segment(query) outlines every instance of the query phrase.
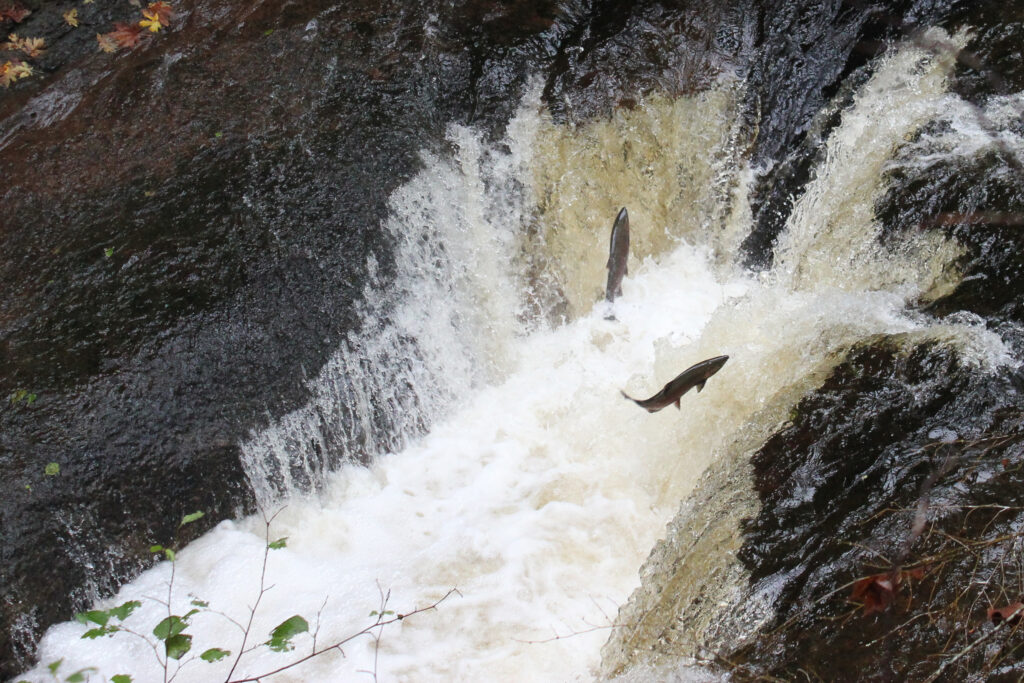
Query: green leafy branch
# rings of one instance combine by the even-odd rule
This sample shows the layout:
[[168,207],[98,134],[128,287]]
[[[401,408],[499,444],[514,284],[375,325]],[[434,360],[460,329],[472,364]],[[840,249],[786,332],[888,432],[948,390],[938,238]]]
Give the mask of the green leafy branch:
[[[276,669],[250,677],[229,680],[227,683],[254,683],[266,678],[296,667],[316,657],[335,650],[343,654],[343,646],[354,640],[364,636],[369,636],[375,638],[375,644],[379,646],[380,634],[384,627],[404,620],[412,616],[435,609],[443,602],[453,595],[463,596],[457,588],[452,588],[445,595],[426,606],[420,607],[403,614],[384,609],[371,612],[370,616],[376,616],[375,622],[359,631],[329,645],[318,647],[315,642],[315,637],[312,650],[309,654]],[[391,592],[387,592],[382,599],[382,607],[386,607]],[[375,648],[375,658],[374,671],[369,671],[376,681],[377,654]]]
[[[344,653],[342,648],[355,639],[365,636],[374,638],[374,667],[370,673],[376,681],[379,646],[384,628],[414,615],[432,610],[454,594],[462,595],[455,587],[433,603],[402,614],[389,609],[390,591],[386,592],[378,585],[380,596],[379,609],[370,612],[375,622],[344,638],[326,645],[318,643],[322,612],[327,601],[326,597],[316,616],[315,627],[311,633],[312,645],[308,653],[275,669],[253,676],[232,679],[243,657],[258,648],[267,647],[273,652],[286,653],[295,650],[294,638],[310,631],[310,623],[299,614],[290,616],[271,630],[268,639],[250,644],[253,624],[263,596],[274,587],[265,583],[270,551],[287,547],[287,537],[271,540],[271,525],[282,509],[269,516],[260,508],[265,527],[265,539],[258,594],[251,607],[245,624],[220,611],[210,608],[209,603],[195,596],[190,600],[191,609],[181,615],[173,613],[172,600],[174,593],[177,553],[174,548],[157,545],[150,546],[151,553],[163,555],[170,564],[171,574],[168,582],[166,598],[146,597],[166,607],[166,615],[147,633],[128,626],[125,622],[143,603],[133,600],[106,610],[92,610],[75,615],[78,621],[90,627],[81,637],[87,640],[124,633],[148,643],[163,674],[164,683],[171,683],[183,667],[196,660],[213,663],[232,657],[233,651],[219,647],[209,647],[199,654],[186,657],[193,649],[193,635],[188,632],[193,616],[202,613],[215,614],[227,620],[242,632],[242,639],[224,683],[245,683],[259,681],[298,666],[318,656],[334,651]],[[75,672],[65,679],[65,683],[84,683],[96,669],[91,667]],[[201,511],[184,516],[177,526],[178,530],[205,516]],[[111,683],[132,683],[132,678],[125,673],[111,677]],[[56,673],[63,659],[47,665],[55,680],[60,681]]]

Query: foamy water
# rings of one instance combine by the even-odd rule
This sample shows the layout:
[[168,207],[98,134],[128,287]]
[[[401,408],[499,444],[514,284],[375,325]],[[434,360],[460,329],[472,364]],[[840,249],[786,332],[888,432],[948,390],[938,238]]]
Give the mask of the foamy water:
[[[896,145],[937,111],[950,64],[904,51],[872,80],[854,111],[872,118],[880,99],[902,96],[927,101],[868,132],[852,114],[833,138],[837,189],[821,174],[797,210],[777,271],[757,278],[733,268],[724,253],[748,220],[744,184],[751,174],[731,153],[733,88],[677,102],[651,101],[638,113],[576,131],[560,130],[529,99],[510,129],[509,154],[487,149],[470,129],[452,129],[453,157],[425,157],[426,170],[393,197],[390,230],[407,238],[398,255],[403,279],[390,299],[368,300],[367,314],[390,313],[374,335],[351,339],[316,380],[315,401],[247,443],[251,481],[274,518],[268,538],[288,537],[286,547],[269,552],[263,596],[247,643],[261,643],[273,627],[295,613],[307,618],[321,648],[370,626],[382,592],[389,593],[388,609],[405,614],[457,590],[434,609],[389,626],[378,642],[366,636],[272,678],[276,681],[378,680],[449,681],[591,680],[617,611],[638,583],[637,569],[705,467],[773,397],[835,363],[843,348],[877,333],[904,333],[938,337],[961,348],[968,362],[997,363],[1007,355],[998,337],[977,325],[945,324],[906,311],[908,302],[944,283],[956,245],[937,242],[903,245],[898,253],[876,249],[870,208],[884,187],[877,177]],[[177,555],[171,610],[181,616],[196,596],[210,605],[190,620],[194,654],[215,646],[238,653],[244,624],[258,594],[267,530],[258,517],[223,523]],[[298,494],[285,478],[311,441],[330,446],[352,421],[370,420],[369,395],[390,390],[388,404],[405,436],[367,467],[347,466],[325,476],[322,463],[298,468],[324,482],[317,494]],[[165,675],[151,646],[131,634],[82,641],[83,625],[68,623],[52,628],[41,643],[42,664],[61,659],[64,674],[89,666],[94,679],[128,673],[137,681],[163,681]],[[638,248],[610,322],[599,296],[613,211],[587,200],[591,192],[629,206]],[[649,414],[618,394],[649,396],[691,364],[724,353],[731,359],[701,392],[684,395],[681,408]],[[144,636],[165,616],[171,564],[164,562],[128,585],[104,607],[139,598],[145,605],[125,622]],[[232,678],[264,674],[312,652],[313,638],[305,633],[290,654],[259,647],[243,657]],[[530,318],[525,300],[551,301],[539,289],[567,279],[568,320],[552,328]],[[176,681],[225,680],[235,656],[215,664],[191,660],[177,671]],[[675,154],[695,167],[687,176],[645,176],[646,168],[671,168]],[[369,426],[340,442],[372,451]],[[866,263],[841,280],[850,248]],[[360,375],[358,358],[370,359],[373,370]],[[42,665],[25,678],[49,680]],[[538,210],[540,227],[523,237]],[[399,340],[412,336],[417,343],[414,353]],[[430,425],[423,437],[412,426]]]

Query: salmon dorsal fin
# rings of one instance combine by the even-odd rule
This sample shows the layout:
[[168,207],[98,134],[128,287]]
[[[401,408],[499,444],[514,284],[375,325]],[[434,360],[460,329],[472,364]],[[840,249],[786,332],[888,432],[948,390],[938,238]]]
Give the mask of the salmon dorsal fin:
[[706,380],[705,380],[696,385],[697,391],[699,394],[701,391],[704,387],[706,383]]

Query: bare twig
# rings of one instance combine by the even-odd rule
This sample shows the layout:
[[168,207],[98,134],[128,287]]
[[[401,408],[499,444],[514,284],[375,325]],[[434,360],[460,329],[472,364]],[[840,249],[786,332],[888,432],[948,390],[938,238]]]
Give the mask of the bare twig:
[[266,573],[270,548],[270,528],[271,524],[284,508],[278,509],[273,515],[268,518],[263,508],[259,507],[260,512],[265,524],[265,539],[258,594],[254,603],[250,609],[248,621],[243,631],[243,638],[232,666],[225,680],[230,680],[241,659],[249,651],[245,648],[259,604],[263,597],[273,586],[266,587]]
[[324,647],[279,668],[254,676],[231,680],[230,683],[253,683],[293,668],[313,658],[324,654],[332,650],[341,651],[342,646],[355,639],[372,633],[373,629],[381,628],[424,612],[433,610],[453,594],[462,595],[456,588],[452,588],[443,596],[429,605],[415,609],[405,614],[397,614],[389,619],[381,619],[379,615],[375,623],[330,645]]
[[1021,605],[990,631],[975,640],[953,657],[944,661],[940,667],[930,676],[925,681],[925,683],[931,683],[936,680],[950,667],[954,665],[978,646],[987,641],[1002,630],[1012,620],[1020,615],[1024,610],[1024,605]]

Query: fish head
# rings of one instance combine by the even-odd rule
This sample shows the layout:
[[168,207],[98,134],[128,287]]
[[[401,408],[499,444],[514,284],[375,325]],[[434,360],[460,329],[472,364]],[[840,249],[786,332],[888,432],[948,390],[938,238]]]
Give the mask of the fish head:
[[709,359],[705,361],[706,365],[704,372],[704,377],[708,378],[717,373],[725,364],[729,358],[727,354]]

